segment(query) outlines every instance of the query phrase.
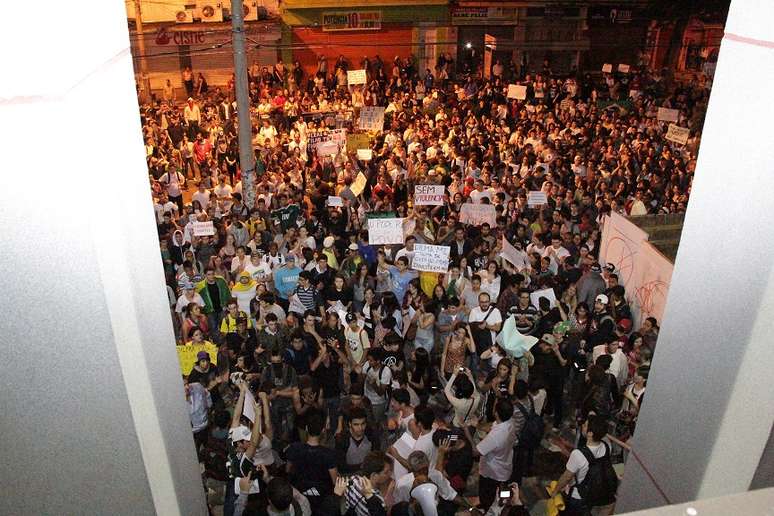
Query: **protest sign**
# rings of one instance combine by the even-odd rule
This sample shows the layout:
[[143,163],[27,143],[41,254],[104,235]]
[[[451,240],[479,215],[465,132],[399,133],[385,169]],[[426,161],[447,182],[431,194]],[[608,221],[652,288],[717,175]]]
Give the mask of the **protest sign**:
[[351,85],[365,84],[367,80],[366,75],[366,69],[361,69],[359,70],[353,70],[347,71],[347,76],[348,84]]
[[343,200],[341,197],[337,196],[328,196],[327,201],[327,205],[330,207],[342,207],[343,205]]
[[630,70],[630,65],[626,64],[618,64],[618,71],[622,73],[628,74]]
[[385,107],[379,106],[365,106],[361,108],[358,124],[359,129],[370,131],[379,131],[383,130],[384,124],[384,115]]
[[678,122],[679,111],[675,109],[672,109],[660,107],[659,106],[657,114],[657,120],[659,121],[674,122]]
[[366,220],[382,218],[393,218],[397,215],[395,211],[375,211],[371,212],[368,212],[365,214]]
[[449,246],[430,245],[422,244],[416,244],[414,257],[412,261],[412,268],[419,271],[446,273],[448,270],[450,250]]
[[526,268],[528,264],[524,254],[517,249],[503,236],[501,256],[519,270]]
[[316,149],[319,144],[325,142],[336,142],[337,147],[344,147],[347,143],[347,138],[346,129],[337,129],[333,130],[310,133],[307,137],[307,149],[309,153]]
[[540,290],[530,293],[530,300],[533,306],[539,309],[539,301],[540,297],[545,297],[549,300],[551,308],[555,307],[557,302],[554,290],[551,288],[547,288],[549,289]]
[[358,196],[362,194],[364,190],[367,183],[367,179],[365,175],[360,171],[352,184],[351,183],[350,189],[354,196]]
[[674,124],[669,124],[665,139],[682,145],[686,144],[688,139],[690,130],[687,128],[680,127]]
[[526,86],[522,85],[509,84],[507,92],[507,98],[512,99],[522,100],[526,99],[526,93],[527,89]]
[[365,149],[370,147],[371,140],[367,133],[356,133],[354,134],[348,134],[346,137],[346,146],[347,152],[355,152],[359,149]]
[[217,356],[218,350],[217,346],[209,342],[200,344],[176,346],[181,371],[184,375],[188,375],[197,361],[196,359],[197,355],[200,351],[205,351],[210,355],[210,360],[213,364],[217,364]]
[[403,230],[403,218],[372,218],[368,220],[369,245],[401,244],[404,243]]
[[203,222],[193,222],[193,235],[198,237],[199,236],[210,236],[215,234],[214,226],[212,221],[207,221]]
[[443,185],[415,185],[414,204],[415,206],[428,205],[443,205],[445,188]]
[[547,193],[540,191],[528,191],[528,206],[539,206],[547,204]]
[[605,73],[612,73],[612,64],[608,63],[604,63],[602,67],[602,72]]
[[357,152],[357,159],[363,161],[370,161],[373,157],[373,153],[371,149],[358,149]]
[[462,205],[460,212],[460,222],[464,224],[469,224],[474,226],[478,226],[484,223],[488,223],[492,227],[496,227],[496,213],[494,205],[488,204],[476,204],[466,203]]
[[322,157],[327,156],[338,154],[339,150],[339,144],[333,141],[326,141],[317,144],[315,148],[318,155]]
[[253,423],[255,423],[255,419],[256,415],[255,410],[255,400],[254,396],[249,389],[245,391],[245,396],[243,408],[243,415]]

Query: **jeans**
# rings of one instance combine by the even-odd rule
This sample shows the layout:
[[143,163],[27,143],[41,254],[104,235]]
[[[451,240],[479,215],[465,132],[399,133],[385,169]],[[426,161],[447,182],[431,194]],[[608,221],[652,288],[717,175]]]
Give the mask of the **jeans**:
[[225,494],[223,509],[223,516],[234,516],[234,510],[236,501],[238,496],[235,492],[234,485],[234,479],[229,477],[226,481]]
[[338,419],[339,409],[341,401],[339,397],[332,398],[324,398],[325,409],[328,417],[329,427],[331,434],[335,432],[338,423]]
[[223,312],[213,312],[207,315],[207,320],[209,328],[210,336],[211,340],[215,343],[219,343],[221,339],[220,336],[220,327],[223,316]]
[[496,501],[497,489],[500,482],[486,477],[482,475],[479,479],[479,506],[485,511],[487,511],[491,505]]

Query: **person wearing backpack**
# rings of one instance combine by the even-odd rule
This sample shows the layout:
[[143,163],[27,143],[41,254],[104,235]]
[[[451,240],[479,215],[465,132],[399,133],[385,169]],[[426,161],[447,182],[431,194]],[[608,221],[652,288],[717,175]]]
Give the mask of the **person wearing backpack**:
[[602,416],[593,415],[583,424],[582,429],[586,436],[586,444],[572,451],[566,465],[566,470],[559,479],[554,490],[549,492],[550,496],[564,490],[565,508],[561,514],[569,516],[588,516],[594,508],[597,515],[607,515],[612,514],[618,486],[618,477],[612,465],[610,454],[610,445],[604,440],[608,430],[608,419]]
[[530,396],[527,383],[522,380],[518,380],[515,386],[514,394],[516,399],[514,403],[514,422],[518,438],[517,444],[514,450],[514,466],[511,480],[520,484],[523,476],[528,475],[533,462],[534,452],[541,442],[544,434],[545,426],[542,416],[536,413],[534,402]]
[[294,368],[289,364],[282,361],[280,348],[273,348],[270,352],[270,364],[263,370],[261,381],[261,389],[269,393],[271,419],[275,432],[275,443],[280,442],[286,443],[290,441],[291,430],[294,425],[294,416],[293,399],[297,384],[297,375]]

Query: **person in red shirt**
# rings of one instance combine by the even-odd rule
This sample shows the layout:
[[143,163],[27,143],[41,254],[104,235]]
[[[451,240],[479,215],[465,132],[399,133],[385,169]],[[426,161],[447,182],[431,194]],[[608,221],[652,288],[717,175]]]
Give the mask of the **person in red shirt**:
[[201,177],[203,175],[202,170],[206,170],[206,165],[207,159],[210,155],[212,150],[212,145],[208,139],[205,139],[203,134],[199,133],[197,140],[194,144],[194,157]]
[[[392,202],[393,192],[392,188],[386,183],[384,176],[380,176],[377,183],[373,188],[372,193],[374,197],[378,197],[383,196],[383,199],[388,202]],[[384,192],[381,195],[380,192]]]

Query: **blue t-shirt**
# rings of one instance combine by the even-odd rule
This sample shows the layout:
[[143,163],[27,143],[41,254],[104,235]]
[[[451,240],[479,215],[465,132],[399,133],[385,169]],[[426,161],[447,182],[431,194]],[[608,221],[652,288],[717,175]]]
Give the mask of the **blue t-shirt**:
[[392,282],[392,289],[396,296],[398,303],[402,303],[409,284],[412,279],[418,277],[418,273],[416,271],[407,269],[401,273],[396,266],[390,266],[390,274]]

